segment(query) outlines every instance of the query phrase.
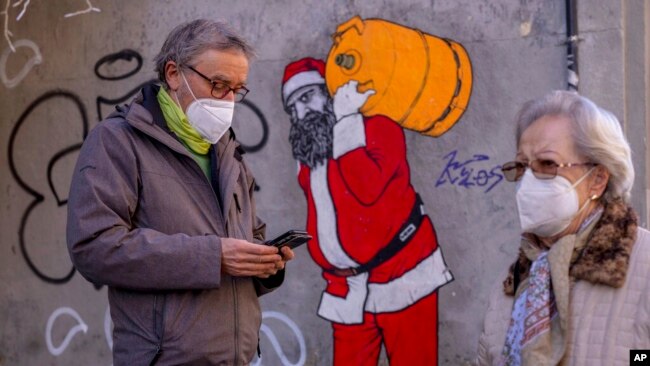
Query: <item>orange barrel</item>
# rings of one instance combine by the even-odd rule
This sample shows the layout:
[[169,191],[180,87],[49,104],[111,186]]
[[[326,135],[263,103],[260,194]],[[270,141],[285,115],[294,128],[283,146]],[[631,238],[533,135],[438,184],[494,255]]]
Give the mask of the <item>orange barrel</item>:
[[464,112],[469,102],[472,85],[471,63],[465,49],[459,44],[453,41],[429,35],[417,30],[379,19],[363,20],[357,16],[337,27],[326,63],[326,83],[331,96],[341,86],[351,80],[358,80],[360,93],[373,88],[377,93],[369,98],[360,111],[364,116],[383,115],[389,117],[404,127],[434,137],[440,136],[454,125]]

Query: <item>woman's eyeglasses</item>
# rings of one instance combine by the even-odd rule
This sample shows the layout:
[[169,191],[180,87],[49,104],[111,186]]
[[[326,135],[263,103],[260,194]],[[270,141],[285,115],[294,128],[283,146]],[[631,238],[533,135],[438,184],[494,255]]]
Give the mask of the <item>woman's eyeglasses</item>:
[[529,162],[513,161],[505,163],[500,167],[506,180],[513,182],[519,181],[525,173],[526,168],[530,168],[537,179],[551,179],[556,177],[559,168],[568,168],[578,166],[593,166],[598,165],[590,162],[580,163],[565,163],[559,164],[551,160],[534,160]]

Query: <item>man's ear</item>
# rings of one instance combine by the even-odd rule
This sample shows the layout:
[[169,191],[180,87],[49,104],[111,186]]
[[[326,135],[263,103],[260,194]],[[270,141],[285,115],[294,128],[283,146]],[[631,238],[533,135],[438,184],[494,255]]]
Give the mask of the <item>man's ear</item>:
[[594,168],[594,170],[591,174],[593,175],[589,191],[589,197],[601,197],[607,187],[610,176],[609,172],[603,165],[599,165]]
[[172,91],[176,91],[179,87],[181,83],[181,77],[179,68],[175,61],[167,61],[166,65],[165,63],[164,73],[167,84]]

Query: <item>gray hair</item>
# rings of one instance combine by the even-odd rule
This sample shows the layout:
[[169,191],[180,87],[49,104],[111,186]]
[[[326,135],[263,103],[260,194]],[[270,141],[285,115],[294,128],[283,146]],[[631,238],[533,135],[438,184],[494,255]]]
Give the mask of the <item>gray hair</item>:
[[224,50],[237,49],[243,52],[249,60],[254,57],[254,50],[244,39],[229,27],[226,23],[217,21],[202,19],[198,19],[177,26],[170,33],[164,43],[159,53],[154,59],[155,65],[155,70],[161,83],[167,87],[165,72],[165,66],[168,61],[174,61],[178,65],[190,65],[197,56],[208,50]]
[[524,130],[537,120],[545,116],[563,116],[568,118],[571,122],[572,135],[577,151],[589,161],[603,166],[611,173],[603,198],[606,203],[619,199],[629,204],[630,194],[634,180],[634,169],[631,158],[631,150],[618,120],[611,112],[599,107],[591,100],[574,92],[557,90],[550,93],[538,99],[526,102],[516,117],[517,126],[516,135],[518,144]]

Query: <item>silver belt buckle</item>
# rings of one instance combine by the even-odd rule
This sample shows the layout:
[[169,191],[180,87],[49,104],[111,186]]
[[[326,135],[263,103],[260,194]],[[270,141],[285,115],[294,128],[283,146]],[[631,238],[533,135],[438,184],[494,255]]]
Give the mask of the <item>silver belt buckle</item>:
[[415,232],[416,228],[416,226],[412,223],[410,223],[399,235],[399,237],[400,241],[404,242]]

